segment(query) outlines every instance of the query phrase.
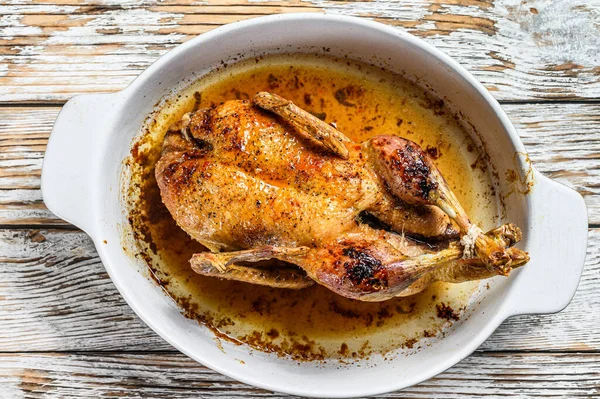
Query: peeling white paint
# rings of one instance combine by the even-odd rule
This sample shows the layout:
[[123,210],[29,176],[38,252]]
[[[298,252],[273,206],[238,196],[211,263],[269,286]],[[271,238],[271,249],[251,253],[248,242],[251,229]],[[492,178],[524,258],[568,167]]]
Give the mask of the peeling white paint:
[[[504,6],[508,12],[508,20],[518,20],[520,29],[527,34],[531,49],[548,65],[558,65],[571,62],[585,66],[593,65],[600,66],[600,60],[600,3],[588,2],[581,3],[570,0],[543,0],[524,3],[513,0],[511,5],[508,1]],[[498,26],[503,27],[502,22]]]
[[[432,3],[426,0],[341,2],[321,0],[303,1],[311,10],[316,6],[324,7],[326,12],[375,17],[405,26],[408,31],[422,37],[463,64],[501,100],[552,98],[598,98],[600,91],[600,71],[598,60],[598,16],[600,5],[582,0],[531,0],[522,4],[520,0],[497,0],[493,4],[461,5],[449,0]],[[2,6],[10,11],[3,16],[7,29],[0,30],[0,39],[15,40],[16,54],[0,55],[0,64],[19,65],[11,71],[11,76],[0,95],[0,101],[29,101],[33,98],[49,101],[64,101],[87,86],[96,93],[121,89],[159,56],[188,38],[194,33],[209,30],[211,26],[205,22],[180,24],[187,15],[162,11],[162,1],[145,0],[135,7],[128,2],[124,5],[115,0],[106,0],[101,3],[112,8],[93,14],[67,14],[67,23],[57,22],[58,26],[36,27],[22,26],[22,15],[40,10],[47,10],[46,5]],[[245,16],[218,14],[218,21],[236,20]],[[71,81],[61,79],[71,68],[76,78]],[[34,80],[46,77],[38,86]],[[13,6],[23,13],[14,13]],[[99,70],[109,78],[98,75]],[[200,17],[202,8],[197,6]],[[570,61],[577,65],[565,64]]]
[[42,34],[42,29],[38,27],[26,26],[17,26],[15,27],[4,27],[0,32],[2,36],[2,39],[7,40],[14,40],[15,36],[34,36]]
[[400,20],[419,20],[428,13],[427,8],[427,2],[410,0],[406,1],[388,1],[384,0],[366,1],[354,1],[347,3],[338,3],[328,0],[303,0],[305,3],[325,9],[329,13],[353,16],[367,16],[385,17]]
[[[195,362],[181,353],[174,351],[170,353],[121,353],[117,355],[109,353],[44,353],[6,354],[0,364],[0,376],[4,393],[27,389],[48,398],[73,397],[111,397],[115,396],[140,397],[171,397],[186,398],[207,397],[261,397],[272,399],[286,397],[280,394],[259,389],[234,381]],[[598,385],[600,379],[597,370],[600,365],[600,356],[596,353],[493,353],[477,352],[445,372],[424,383],[384,396],[389,397],[439,398],[502,398],[509,397],[528,398],[553,396],[568,398],[594,396],[600,392]]]
[[15,14],[23,15],[28,14],[55,14],[72,13],[77,11],[81,8],[78,6],[61,5],[43,4],[34,4],[28,5],[22,4],[28,0],[3,0],[0,6],[0,15]]
[[[600,3],[581,0],[511,0],[495,1],[492,6],[483,4],[479,6],[436,2],[435,12],[431,7],[432,3],[423,1],[384,1],[339,3],[326,0],[304,0],[309,3],[324,8],[327,12],[359,16],[385,17],[398,21],[423,21],[407,31],[416,34],[436,31],[436,22],[423,20],[434,13],[443,19],[443,15],[472,17],[492,21],[498,32],[493,37],[478,30],[463,27],[446,34],[435,34],[424,38],[460,61],[485,82],[488,68],[501,67],[502,63],[490,56],[491,51],[513,63],[515,67],[504,69],[492,86],[508,91],[521,85],[525,80],[529,81],[530,93],[543,97],[544,92],[572,97],[585,96],[597,97],[600,92],[600,73],[597,68],[600,63]],[[570,70],[568,63],[581,65]]]
[[91,19],[88,15],[73,15],[69,16],[70,21],[83,21],[83,26],[72,26],[64,31],[59,30],[55,32],[44,43],[48,45],[65,44],[89,45],[98,44],[110,44],[115,42],[115,34],[106,34],[106,31],[115,30],[120,41],[124,41],[130,44],[141,43],[148,43],[151,36],[153,44],[161,44],[180,43],[187,35],[175,33],[165,34],[159,32],[170,29],[175,29],[179,26],[178,22],[183,18],[183,14],[178,14],[140,9],[119,9],[117,10],[109,10]]
[[16,50],[19,56],[15,57],[15,62],[19,57],[34,56],[38,55],[44,52],[45,46],[15,46],[11,47],[12,50]]
[[[0,204],[14,203],[17,198],[19,202],[25,203],[33,203],[41,201],[41,189],[14,189],[12,190],[0,190]],[[4,183],[10,183],[16,186],[14,177],[13,179],[5,179]]]

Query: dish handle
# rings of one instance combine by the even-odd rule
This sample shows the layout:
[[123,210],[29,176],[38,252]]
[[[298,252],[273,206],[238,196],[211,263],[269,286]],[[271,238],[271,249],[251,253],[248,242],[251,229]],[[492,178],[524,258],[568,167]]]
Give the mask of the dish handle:
[[530,208],[533,219],[530,228],[527,247],[531,257],[530,263],[522,268],[511,291],[509,311],[509,315],[555,313],[561,311],[569,304],[577,289],[583,270],[587,246],[588,225],[586,205],[581,195],[573,190],[542,175],[539,171],[534,171],[534,185],[530,194]]
[[89,234],[96,218],[92,192],[97,175],[100,154],[99,141],[108,127],[111,113],[116,105],[116,97],[113,93],[76,96],[68,101],[59,113],[52,130],[44,157],[41,180],[41,188],[43,200],[48,209],[61,218],[77,226]]

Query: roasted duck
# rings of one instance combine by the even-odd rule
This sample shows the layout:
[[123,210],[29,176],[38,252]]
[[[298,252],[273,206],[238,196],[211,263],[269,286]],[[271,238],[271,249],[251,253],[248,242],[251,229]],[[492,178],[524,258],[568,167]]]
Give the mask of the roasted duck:
[[[522,238],[519,228],[509,223],[485,233],[472,223],[428,155],[415,143],[394,135],[381,135],[362,143],[354,143],[333,127],[275,94],[260,92],[251,101],[235,100],[189,113],[171,127],[164,139],[161,157],[156,166],[156,177],[164,203],[179,226],[210,250],[191,257],[191,267],[199,274],[283,288],[302,288],[316,282],[345,297],[366,301],[377,301],[417,293],[436,280],[459,282],[506,274],[529,261],[528,254],[512,246]],[[374,225],[364,219],[376,219],[380,225]],[[264,264],[270,258],[281,262]]]

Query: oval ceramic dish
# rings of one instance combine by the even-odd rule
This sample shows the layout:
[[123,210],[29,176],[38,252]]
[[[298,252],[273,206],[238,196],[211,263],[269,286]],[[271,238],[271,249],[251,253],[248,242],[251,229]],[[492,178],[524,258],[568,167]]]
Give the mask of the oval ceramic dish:
[[[82,229],[92,237],[108,273],[127,302],[144,321],[167,341],[195,360],[219,372],[249,384],[271,390],[313,397],[353,397],[384,393],[416,384],[445,370],[469,355],[510,315],[559,312],[568,304],[576,290],[584,263],[587,233],[587,215],[583,199],[576,192],[543,176],[531,167],[518,134],[497,102],[466,70],[440,51],[423,41],[392,27],[358,18],[312,14],[287,14],[254,19],[221,27],[185,43],[159,59],[124,90],[113,94],[76,96],[63,107],[52,132],[43,165],[42,188],[44,202],[51,211]],[[503,219],[518,224],[525,234],[521,247],[530,253],[531,261],[527,266],[512,273],[510,277],[491,279],[491,289],[480,292],[470,305],[468,318],[453,325],[444,336],[412,354],[400,352],[390,362],[374,358],[349,365],[294,362],[223,342],[223,351],[218,347],[211,332],[197,322],[185,318],[172,300],[146,276],[145,266],[123,250],[122,236],[128,225],[120,193],[123,161],[129,154],[132,141],[159,100],[192,76],[200,76],[234,57],[252,57],[260,54],[321,52],[326,47],[330,55],[368,62],[414,79],[440,97],[474,127],[473,137],[477,144],[486,148],[491,163],[500,177],[497,189],[505,195],[506,213]],[[515,170],[523,185],[516,187],[501,179],[509,169]]]

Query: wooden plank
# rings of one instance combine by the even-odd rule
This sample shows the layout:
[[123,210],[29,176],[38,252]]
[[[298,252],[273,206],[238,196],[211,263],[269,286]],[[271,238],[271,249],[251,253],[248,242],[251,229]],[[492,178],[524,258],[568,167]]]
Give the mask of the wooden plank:
[[[505,109],[515,124],[529,152],[534,165],[546,175],[572,187],[584,195],[588,207],[590,224],[600,224],[600,138],[600,104],[556,104],[504,104]],[[48,136],[59,109],[58,107],[0,107],[0,225],[63,225],[67,224],[46,209],[41,199],[40,180],[42,160]]]
[[537,0],[519,3],[511,0],[488,1],[480,0],[410,0],[401,2],[375,1],[330,1],[322,0],[282,2],[220,0],[201,6],[190,0],[169,1],[147,0],[141,2],[52,0],[34,4],[23,0],[4,1],[0,5],[0,101],[17,102],[49,101],[62,102],[77,93],[108,92],[121,89],[158,57],[182,42],[223,24],[261,15],[276,13],[324,11],[330,13],[362,16],[403,28],[437,46],[463,64],[501,100],[546,99],[597,99],[600,92],[600,53],[599,16],[600,4],[583,0],[556,2]]
[[534,104],[526,105],[512,104],[503,106],[516,128],[535,167],[547,176],[575,189],[584,197],[588,208],[588,219],[590,224],[600,224],[600,134],[600,105],[568,104]]
[[154,349],[171,349],[169,345],[142,323],[124,301],[106,273],[97,255],[91,239],[82,232],[72,231],[0,230],[0,326],[0,351],[82,350],[86,349],[125,349],[129,350]]
[[[253,397],[284,398],[288,396],[251,387],[209,370],[182,355],[174,354],[6,354],[0,356],[0,397],[17,397],[24,395],[31,398],[64,397],[129,397],[162,398],[166,397],[191,398],[210,396],[221,396],[229,398]],[[600,354],[550,354],[476,353],[437,377],[405,390],[375,397],[382,398],[464,398],[549,397],[595,397],[600,394]]]
[[60,109],[55,107],[43,108],[45,107],[11,108],[0,108],[0,224],[19,224],[30,225],[41,224],[66,225],[67,223],[59,219],[46,208],[42,200],[40,185],[41,170],[44,153],[51,129]]
[[[105,272],[89,238],[83,232],[64,230],[0,230],[0,352],[45,351],[134,350],[170,350],[171,348],[139,320],[125,303]],[[574,300],[566,310],[555,315],[517,317],[505,322],[481,348],[496,351],[512,350],[545,351],[600,351],[600,321],[596,309],[600,309],[600,292],[597,288],[600,274],[600,229],[591,229],[588,255],[582,281]]]

